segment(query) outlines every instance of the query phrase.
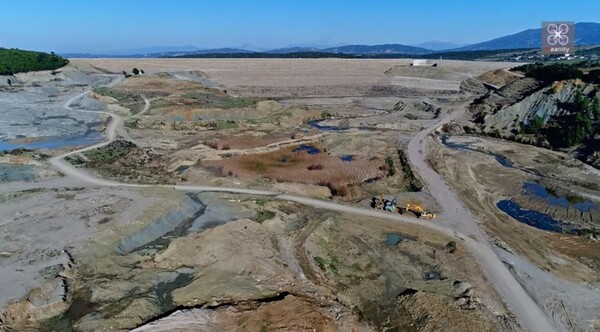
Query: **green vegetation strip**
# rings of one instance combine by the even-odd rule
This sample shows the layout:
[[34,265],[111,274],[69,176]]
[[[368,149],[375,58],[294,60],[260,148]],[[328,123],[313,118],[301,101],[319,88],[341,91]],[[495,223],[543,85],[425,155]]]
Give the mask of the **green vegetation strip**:
[[538,62],[536,63],[523,65],[512,68],[511,71],[516,71],[523,72],[525,76],[537,79],[542,81],[549,82],[572,79],[581,79],[587,82],[599,84],[600,82],[600,69],[596,69],[589,71],[586,75],[582,70],[582,68],[591,68],[600,67],[600,61],[581,61],[583,62],[567,63],[563,63],[555,62],[547,64]]
[[132,143],[124,141],[115,141],[107,146],[90,151],[84,152],[85,157],[92,163],[104,163],[113,161],[128,154],[135,145]]
[[68,64],[68,60],[52,53],[50,54],[41,52],[27,51],[15,49],[8,49],[0,48],[0,75],[11,75],[16,73],[33,71],[54,70],[62,67]]
[[419,179],[414,174],[411,167],[406,154],[404,150],[398,148],[398,154],[401,165],[406,178],[409,182],[407,190],[414,192],[422,191],[423,186]]
[[132,114],[136,114],[142,111],[145,105],[144,99],[139,94],[131,92],[113,89],[105,87],[95,88],[94,92],[98,94],[103,96],[107,96],[115,99],[118,103],[121,106],[129,109]]
[[214,93],[202,93],[194,92],[182,95],[182,98],[186,99],[190,99],[202,106],[226,109],[237,108],[242,108],[254,106],[260,99],[256,98],[242,97],[235,97],[227,95],[221,95]]

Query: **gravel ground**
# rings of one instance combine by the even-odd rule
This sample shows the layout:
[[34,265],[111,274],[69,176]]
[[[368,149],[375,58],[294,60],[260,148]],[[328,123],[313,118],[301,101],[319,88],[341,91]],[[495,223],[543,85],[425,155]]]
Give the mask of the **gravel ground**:
[[569,282],[555,276],[540,269],[526,260],[503,250],[497,249],[497,254],[510,265],[513,273],[539,306],[552,313],[550,317],[554,323],[566,331],[597,331],[600,326],[597,319],[598,311],[600,307],[600,290],[597,285],[586,285]]
[[0,149],[12,149],[19,146],[25,146],[35,148],[59,148],[65,145],[87,145],[101,140],[102,136],[97,130],[104,119],[97,114],[76,112],[62,107],[65,101],[82,91],[87,84],[93,86],[104,84],[111,79],[107,77],[87,75],[68,65],[55,75],[50,75],[46,72],[19,74],[15,77],[13,86],[0,88],[0,107],[3,113],[0,119]]
[[100,189],[56,191],[52,190],[30,193],[0,194],[0,238],[0,297],[0,308],[12,301],[22,298],[33,288],[46,281],[52,281],[59,270],[59,265],[65,263],[65,255],[62,250],[67,250],[76,257],[79,252],[86,250],[86,240],[98,230],[123,221],[136,219],[154,200],[143,196],[134,190],[124,189],[104,188]]
[[[389,82],[389,76],[385,72],[394,66],[411,64],[412,60],[408,59],[295,59],[72,59],[73,63],[89,63],[97,67],[117,72],[135,67],[142,68],[148,73],[170,71],[194,70],[203,72],[212,80],[222,86],[228,87],[239,86],[268,86],[288,87],[330,85],[343,85],[368,86]],[[504,66],[508,67],[514,65],[495,62],[469,62],[461,61],[441,60],[437,62],[439,68],[476,76],[488,71]]]

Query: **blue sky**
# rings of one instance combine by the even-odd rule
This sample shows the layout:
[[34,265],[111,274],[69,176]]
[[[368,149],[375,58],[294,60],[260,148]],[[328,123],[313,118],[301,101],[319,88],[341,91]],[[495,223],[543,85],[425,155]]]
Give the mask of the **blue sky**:
[[96,52],[154,46],[194,45],[203,48],[234,46],[249,44],[266,48],[273,48],[296,44],[317,44],[321,45],[398,43],[411,44],[434,40],[462,43],[473,43],[540,26],[542,20],[569,20],[579,22],[600,22],[600,0],[557,1],[519,0],[496,0],[461,1],[457,0],[397,1],[281,0],[228,1],[174,0],[19,0],[4,2],[1,7],[0,32],[0,46],[59,52]]

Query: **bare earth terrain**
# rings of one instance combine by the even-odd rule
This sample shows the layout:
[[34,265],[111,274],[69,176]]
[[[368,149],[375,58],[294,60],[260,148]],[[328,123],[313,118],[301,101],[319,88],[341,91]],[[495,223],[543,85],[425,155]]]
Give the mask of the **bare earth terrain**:
[[[12,87],[0,86],[0,105],[20,116],[19,123],[0,122],[0,224],[0,330],[149,331],[441,331],[597,331],[600,327],[599,259],[600,171],[563,153],[473,134],[470,110],[474,98],[521,79],[505,71],[511,64],[478,62],[440,61],[437,67],[411,67],[408,60],[268,59],[76,59],[57,73],[18,74]],[[372,197],[395,199],[396,206],[417,205],[436,214],[434,220],[371,208]],[[26,101],[35,96],[43,106],[43,111]],[[145,74],[124,77],[134,66]]]

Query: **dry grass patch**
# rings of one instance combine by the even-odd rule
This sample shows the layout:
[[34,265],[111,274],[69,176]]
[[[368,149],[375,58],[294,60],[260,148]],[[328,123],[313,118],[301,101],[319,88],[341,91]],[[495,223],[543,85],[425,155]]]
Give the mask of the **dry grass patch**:
[[219,135],[208,141],[207,145],[214,149],[220,150],[235,149],[248,149],[266,146],[270,144],[295,139],[299,139],[305,136],[307,136],[306,133],[289,130],[291,131],[271,132],[265,132],[261,131],[255,132],[246,132],[240,135],[230,136]]
[[501,69],[491,71],[487,72],[477,77],[477,79],[483,82],[497,86],[503,86],[516,79],[517,76],[510,72]]
[[158,91],[169,94],[194,91],[219,91],[221,90],[206,88],[200,83],[187,80],[176,80],[169,78],[171,77],[166,78],[155,76],[136,76],[126,79],[120,83],[119,87],[125,89],[140,92],[149,92]]
[[338,156],[327,155],[320,147],[303,145],[294,147],[286,148],[267,153],[241,156],[228,159],[201,162],[201,165],[212,170],[219,176],[233,176],[245,179],[267,178],[274,181],[321,185],[329,187],[334,195],[347,196],[350,192],[348,186],[379,178],[385,177],[388,172],[387,166],[381,158],[358,158],[354,157],[352,161],[344,161]]

